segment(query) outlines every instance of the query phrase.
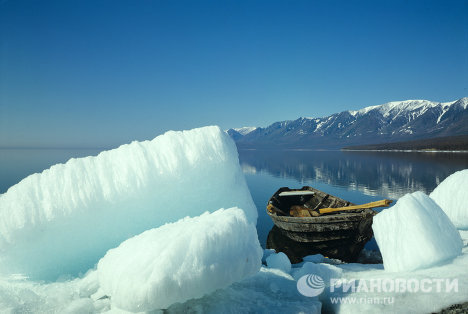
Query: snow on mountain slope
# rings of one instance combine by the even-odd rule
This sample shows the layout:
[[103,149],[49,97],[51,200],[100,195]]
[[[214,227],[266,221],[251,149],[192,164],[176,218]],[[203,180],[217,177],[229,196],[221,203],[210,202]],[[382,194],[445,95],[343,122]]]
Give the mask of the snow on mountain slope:
[[242,135],[244,135],[248,134],[257,129],[257,127],[242,127],[240,128],[235,128],[233,129]]
[[408,140],[422,138],[468,134],[468,98],[465,97],[456,101],[442,103],[425,100],[415,100],[395,101],[376,106],[371,106],[358,110],[345,111],[320,118],[300,118],[296,120],[276,122],[265,128],[250,128],[230,129],[228,132],[237,143],[251,145],[279,145],[295,147],[316,147],[349,145]]
[[[423,112],[427,111],[428,108],[432,108],[438,106],[440,103],[423,100],[407,100],[403,101],[397,101],[386,103],[382,105],[366,107],[357,111],[349,111],[353,116],[366,114],[372,110],[376,110],[385,117],[392,115],[397,115],[404,112],[411,111],[419,109]],[[456,102],[451,102],[449,103],[445,103],[445,105],[450,105]]]

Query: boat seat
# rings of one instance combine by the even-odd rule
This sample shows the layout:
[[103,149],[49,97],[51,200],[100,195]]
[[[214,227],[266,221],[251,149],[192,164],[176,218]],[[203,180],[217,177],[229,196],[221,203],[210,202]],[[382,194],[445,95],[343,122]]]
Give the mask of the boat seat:
[[284,196],[298,196],[309,195],[313,195],[316,193],[312,191],[304,190],[306,191],[286,191],[279,193],[279,196],[283,197]]

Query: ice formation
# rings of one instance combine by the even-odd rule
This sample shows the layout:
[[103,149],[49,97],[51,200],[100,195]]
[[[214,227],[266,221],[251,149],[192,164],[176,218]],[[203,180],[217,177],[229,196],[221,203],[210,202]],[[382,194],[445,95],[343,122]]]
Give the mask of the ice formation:
[[200,299],[193,299],[182,304],[178,303],[173,305],[167,309],[167,313],[205,313],[209,314],[230,313],[257,313],[261,314],[284,313],[297,313],[320,314],[322,306],[320,302],[315,298],[309,298],[302,295],[297,291],[295,280],[289,275],[277,269],[273,269],[262,267],[256,275],[248,278],[240,282],[235,283],[225,289],[219,290],[211,294]]
[[264,249],[263,254],[262,260],[262,264],[265,264],[266,266],[266,259],[271,255],[276,253],[277,252],[273,249]]
[[266,263],[269,268],[274,268],[279,269],[285,272],[286,273],[290,273],[291,269],[291,263],[289,259],[286,255],[285,253],[281,252],[277,253],[274,253],[269,255],[266,259]]
[[393,207],[383,211],[374,217],[372,226],[377,243],[382,254],[385,270],[393,272],[409,271],[429,267],[453,258],[461,253],[463,245],[460,235],[448,217],[433,200],[422,192],[417,192],[403,196]]
[[223,209],[193,218],[187,218],[145,232],[125,241],[118,248],[109,250],[99,262],[97,267],[100,286],[111,299],[112,304],[122,309],[134,312],[148,311],[158,309],[165,309],[177,302],[184,302],[190,299],[199,298],[216,290],[230,285],[258,272],[260,268],[263,251],[259,243],[255,226],[247,220],[243,211],[237,208]]
[[306,262],[319,263],[323,262],[325,258],[324,257],[322,254],[313,254],[315,255],[310,255],[303,257],[303,261]]
[[66,164],[55,165],[39,174],[29,176],[0,196],[0,273],[22,273],[36,279],[54,280],[61,275],[84,273],[102,257],[108,249],[115,247],[123,241],[146,230],[160,226],[167,222],[174,222],[186,216],[197,216],[204,212],[237,206],[245,211],[248,220],[255,224],[257,213],[238,161],[237,149],[231,138],[218,127],[206,127],[187,131],[177,132],[171,131],[150,141],[130,143],[113,150],[102,152],[97,156],[69,160]]
[[468,183],[468,168],[454,173],[448,177],[434,189],[430,196],[444,211],[456,227],[462,229],[468,229],[468,195],[467,191]]
[[[262,267],[259,272],[252,276],[198,299],[191,299],[183,303],[174,303],[164,313],[236,313],[243,312],[268,313],[320,313],[322,308],[323,312],[338,313],[422,313],[438,312],[452,305],[465,302],[468,294],[468,246],[465,246],[461,255],[449,263],[412,272],[396,273],[384,271],[381,264],[340,264],[333,260],[325,258],[320,261],[292,265],[292,276],[276,269]],[[106,298],[99,287],[97,272],[93,271],[84,278],[71,281],[43,284],[35,283],[28,280],[0,278],[0,312],[15,313],[129,313],[112,306],[110,298]],[[343,279],[360,282],[362,280],[368,284],[359,291],[344,291],[334,284],[335,291],[331,293],[331,287],[327,287],[319,297],[312,298],[303,296],[297,291],[295,279],[310,273],[323,276],[328,285],[328,278]],[[371,282],[395,282],[394,289],[379,290],[380,284],[373,288]],[[453,283],[455,279],[458,283],[458,291],[446,291],[447,281]],[[404,292],[395,290],[397,285],[408,289],[409,285],[414,290]],[[459,231],[465,242],[468,243],[468,231]],[[416,290],[415,282],[422,284],[426,281],[425,289],[421,286]],[[394,299],[389,304],[381,302],[390,298]]]
[[322,280],[328,285],[331,279],[337,278],[341,278],[343,273],[342,269],[341,269],[336,266],[324,263],[305,262],[302,267],[293,271],[292,274],[296,281],[298,280],[303,276],[309,274],[313,274],[321,277]]

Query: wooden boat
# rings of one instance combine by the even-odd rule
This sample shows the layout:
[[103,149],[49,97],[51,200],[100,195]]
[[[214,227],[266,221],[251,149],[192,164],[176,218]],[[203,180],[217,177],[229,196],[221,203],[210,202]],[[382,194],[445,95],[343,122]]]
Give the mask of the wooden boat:
[[[281,188],[270,198],[267,208],[267,213],[271,218],[278,229],[287,239],[280,242],[288,242],[288,248],[293,246],[289,240],[296,242],[298,247],[303,247],[300,254],[306,256],[308,252],[317,253],[347,261],[352,261],[356,259],[366,242],[372,238],[372,217],[378,213],[372,209],[373,207],[388,206],[391,201],[387,200],[357,206],[350,202],[305,185],[302,189],[290,189],[286,187]],[[275,239],[281,239],[276,233]]]

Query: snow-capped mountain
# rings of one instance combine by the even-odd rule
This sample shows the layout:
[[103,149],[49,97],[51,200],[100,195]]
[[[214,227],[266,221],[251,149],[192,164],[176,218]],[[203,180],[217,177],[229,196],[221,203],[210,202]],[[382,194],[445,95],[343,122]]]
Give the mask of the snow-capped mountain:
[[233,129],[242,135],[245,135],[255,130],[256,129],[258,128],[256,127],[244,127],[240,128],[235,128]]
[[256,128],[252,127],[227,130],[239,146],[259,147],[264,146],[276,146],[294,148],[322,148],[340,147],[347,145],[381,143],[435,137],[468,134],[468,97],[456,101],[444,103],[435,102],[424,100],[411,100],[390,102],[382,105],[368,107],[355,111],[345,111],[321,118],[300,118],[296,120],[276,122],[265,128]]
[[228,134],[235,140],[239,140],[239,139],[257,129],[257,127],[242,127],[240,128],[234,128],[227,130]]

